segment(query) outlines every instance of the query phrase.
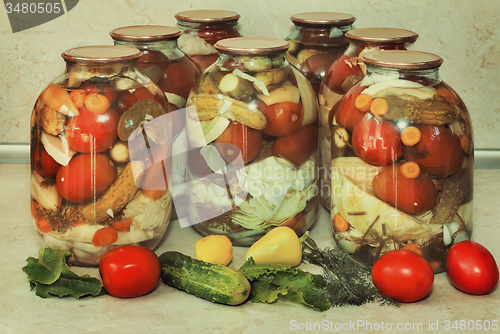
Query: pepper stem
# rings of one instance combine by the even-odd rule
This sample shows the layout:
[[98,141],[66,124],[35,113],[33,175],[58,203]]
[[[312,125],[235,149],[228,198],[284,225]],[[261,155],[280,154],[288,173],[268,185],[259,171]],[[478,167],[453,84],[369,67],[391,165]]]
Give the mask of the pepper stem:
[[307,239],[309,235],[309,231],[306,231],[299,239],[299,241],[301,244]]

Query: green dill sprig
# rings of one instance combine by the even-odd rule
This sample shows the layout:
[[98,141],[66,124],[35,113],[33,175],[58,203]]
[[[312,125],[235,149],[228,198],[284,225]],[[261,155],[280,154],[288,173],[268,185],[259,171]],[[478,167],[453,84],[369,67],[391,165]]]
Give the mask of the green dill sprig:
[[329,300],[332,306],[361,305],[370,302],[378,302],[382,305],[399,305],[397,302],[382,295],[373,284],[371,278],[371,269],[355,260],[348,254],[337,247],[334,249],[327,247],[322,251],[311,238],[307,238],[304,242],[303,258],[310,263],[322,267],[325,280],[324,292]]

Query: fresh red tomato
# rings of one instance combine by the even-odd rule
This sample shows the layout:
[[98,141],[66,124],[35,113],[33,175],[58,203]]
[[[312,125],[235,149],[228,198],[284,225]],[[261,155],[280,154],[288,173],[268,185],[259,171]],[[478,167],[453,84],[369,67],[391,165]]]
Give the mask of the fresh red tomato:
[[80,111],[80,115],[70,118],[65,131],[65,135],[69,145],[74,150],[81,153],[96,153],[103,152],[111,148],[116,141],[117,137],[117,128],[119,120],[119,116],[115,110],[110,108],[105,112],[101,114],[94,114],[83,107]]
[[301,165],[307,161],[313,153],[316,148],[317,142],[317,129],[312,125],[308,125],[299,129],[299,130],[288,136],[278,138],[274,143],[272,152],[274,156],[281,157],[297,165]]
[[[216,145],[221,155],[226,161],[231,162],[241,153],[243,162],[246,163],[254,159],[259,152],[262,144],[262,135],[260,131],[248,127],[236,122],[232,122],[214,142],[217,143],[228,143],[233,145]],[[235,144],[239,150],[234,146]]]
[[101,81],[100,78],[95,77],[89,79],[82,83],[81,88],[82,89],[88,92],[87,95],[92,93],[96,94],[100,93],[106,96],[112,104],[116,99],[118,94],[110,85],[108,81]]
[[405,160],[412,161],[418,163],[422,171],[437,177],[443,177],[451,175],[459,171],[461,167],[464,154],[459,137],[447,128],[442,126],[421,125],[416,127],[421,131],[421,140],[413,146],[409,147],[405,147]]
[[357,109],[354,105],[356,97],[361,94],[361,93],[365,88],[358,85],[350,90],[340,101],[337,108],[335,110],[335,119],[338,125],[352,132],[356,126],[360,123],[366,114],[366,112],[363,112]]
[[485,247],[474,241],[461,241],[450,248],[447,255],[446,262],[446,269],[449,280],[455,287],[464,292],[476,295],[486,294],[492,291],[498,283],[499,279],[499,270],[496,262],[492,254]]
[[335,60],[331,66],[325,76],[325,85],[332,91],[338,94],[343,95],[355,84],[364,77],[363,73],[360,66],[358,64],[359,61],[355,58],[348,56],[344,54]]
[[401,162],[396,164],[384,167],[373,179],[372,184],[373,190],[376,196],[383,201],[393,206],[398,209],[410,214],[418,214],[427,211],[436,205],[437,190],[432,180],[422,174],[415,178],[406,178],[401,172]]
[[415,302],[425,297],[431,290],[434,280],[434,275],[432,267],[425,258],[409,250],[398,249],[390,251],[382,255],[372,268],[372,280],[376,288],[385,296],[392,299],[403,302]]
[[111,184],[115,179],[117,175],[117,167],[105,154],[80,154],[73,157],[67,165],[59,168],[56,178],[56,185],[59,193],[62,197],[71,202],[82,203],[90,200],[102,194]]
[[55,177],[61,165],[57,162],[50,156],[42,145],[41,145],[33,150],[32,162],[35,169],[39,174],[48,178],[52,178]]
[[371,165],[378,166],[386,166],[396,161],[403,153],[403,146],[400,138],[399,131],[396,126],[389,122],[372,117],[368,113],[366,118],[356,126],[352,134],[352,143],[353,149],[357,156],[365,162]]
[[157,285],[159,281],[161,270],[159,259],[153,251],[145,247],[136,245],[128,245],[115,248],[106,253],[101,259],[99,265],[99,271],[104,287],[108,293],[116,297],[130,298],[144,295],[152,291]]
[[160,79],[159,84],[161,88],[164,92],[175,94],[184,98],[187,99],[188,95],[196,80],[200,73],[200,72],[196,67],[192,66],[191,67],[182,63],[176,62],[168,65],[164,71],[165,75]]
[[304,115],[303,107],[301,103],[285,102],[272,104],[268,106],[263,101],[259,100],[256,107],[263,113],[267,120],[267,125],[263,132],[272,136],[282,137],[287,136],[298,130],[301,126]]

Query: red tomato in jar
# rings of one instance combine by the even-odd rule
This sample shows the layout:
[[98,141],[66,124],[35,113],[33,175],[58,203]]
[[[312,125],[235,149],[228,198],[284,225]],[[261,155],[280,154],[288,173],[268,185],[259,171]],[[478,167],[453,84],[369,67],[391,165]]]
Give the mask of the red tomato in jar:
[[217,143],[228,143],[234,145],[216,145],[221,155],[226,161],[231,162],[241,153],[243,162],[246,163],[254,159],[259,152],[262,144],[262,135],[260,131],[248,127],[236,122],[232,122],[214,142]]
[[81,153],[96,153],[103,152],[111,148],[116,141],[117,137],[117,128],[119,120],[119,116],[115,110],[110,108],[105,112],[101,114],[94,114],[83,107],[80,111],[80,115],[69,118],[65,132],[65,136],[70,147],[74,150]]
[[351,89],[357,82],[361,80],[364,76],[363,72],[358,64],[359,61],[355,58],[346,55],[342,55],[333,62],[325,76],[324,82],[326,86],[333,92],[338,94],[343,95]]
[[421,133],[421,138],[419,142],[413,146],[405,146],[404,158],[409,161],[413,161],[419,164],[421,170],[433,176],[439,177],[443,177],[451,175],[459,171],[461,167],[464,154],[459,137],[446,127],[441,126],[423,125],[417,126]]
[[313,153],[316,148],[317,142],[317,129],[312,125],[307,125],[292,134],[285,137],[281,137],[276,140],[273,146],[272,152],[274,156],[281,157],[297,165],[301,165],[307,161]]
[[464,292],[476,295],[486,294],[494,290],[499,280],[499,270],[496,262],[492,254],[485,247],[474,241],[461,241],[450,248],[447,254],[446,263],[446,269],[449,280],[455,287]]
[[80,203],[86,202],[101,195],[113,182],[117,175],[117,167],[105,154],[80,154],[73,157],[67,165],[60,168],[57,173],[56,178],[56,184],[59,194],[65,199],[71,202]]
[[267,125],[263,132],[272,136],[282,137],[287,136],[295,132],[301,127],[304,114],[303,106],[301,103],[285,102],[272,104],[268,106],[261,99],[257,104],[257,109],[263,113],[267,120]]
[[52,158],[47,152],[44,147],[40,144],[41,145],[33,150],[32,162],[35,169],[39,174],[45,177],[50,178],[55,177],[61,165]]
[[167,56],[163,52],[154,50],[141,49],[142,54],[138,61],[138,68],[141,72],[145,69],[153,65],[153,64],[159,67],[162,72],[166,65],[169,60]]
[[436,187],[431,179],[421,174],[415,178],[407,178],[401,172],[401,162],[396,164],[384,167],[372,180],[372,184],[373,190],[376,196],[383,201],[409,214],[420,214],[430,209],[436,205],[437,191]]
[[375,118],[367,114],[366,118],[356,126],[352,134],[352,143],[353,149],[357,156],[365,162],[371,165],[378,166],[386,166],[396,161],[403,153],[403,146],[400,138],[399,131],[396,126],[389,122]]
[[409,250],[398,249],[390,251],[382,255],[372,268],[372,281],[376,288],[385,296],[392,299],[403,302],[415,302],[425,297],[431,290],[434,280],[434,275],[432,267],[425,258]]
[[305,76],[310,82],[316,91],[319,89],[322,79],[332,64],[334,59],[331,55],[327,54],[317,54],[307,58],[301,65],[301,70]]
[[112,104],[116,99],[118,94],[110,85],[107,78],[102,80],[97,77],[93,77],[83,82],[80,88],[88,92],[87,94],[98,94],[100,93],[106,96]]
[[200,71],[194,67],[186,66],[188,65],[177,62],[168,65],[164,71],[165,75],[160,79],[159,84],[161,88],[164,92],[175,94],[187,100],[188,95],[196,80],[200,73]]
[[129,298],[142,296],[152,291],[157,285],[159,281],[161,270],[159,259],[153,251],[145,247],[136,245],[128,245],[115,248],[106,253],[101,259],[99,263],[99,271],[104,287],[108,293],[116,297]]
[[338,125],[352,132],[356,126],[360,123],[366,114],[366,113],[359,110],[354,106],[356,97],[361,94],[361,92],[366,88],[358,85],[350,90],[340,101],[337,108],[335,110],[335,119]]

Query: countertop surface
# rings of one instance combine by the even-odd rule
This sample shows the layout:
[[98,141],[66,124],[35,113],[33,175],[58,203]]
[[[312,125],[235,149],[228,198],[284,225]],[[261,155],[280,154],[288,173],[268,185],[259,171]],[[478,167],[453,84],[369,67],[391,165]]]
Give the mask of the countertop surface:
[[[0,164],[0,218],[2,242],[0,246],[0,333],[163,333],[348,333],[352,332],[367,333],[397,332],[416,333],[489,333],[500,332],[500,287],[488,295],[476,296],[463,293],[451,286],[445,273],[436,274],[432,291],[426,298],[418,302],[392,306],[381,306],[375,303],[331,309],[325,312],[318,312],[300,305],[279,301],[273,304],[255,304],[247,302],[239,306],[229,306],[214,304],[160,283],[152,292],[139,298],[121,299],[107,295],[95,298],[87,297],[78,300],[71,297],[42,299],[36,296],[30,289],[26,274],[21,270],[29,256],[37,257],[42,245],[32,225],[29,206],[29,164]],[[500,170],[490,169],[476,169],[474,179],[474,230],[472,238],[490,250],[500,264]],[[156,251],[158,255],[168,250],[177,250],[194,257],[194,244],[201,236],[191,228],[180,228],[178,221],[171,221],[166,234]],[[327,212],[322,210],[311,231],[311,236],[321,248],[334,244]],[[247,248],[234,246],[234,258],[229,267],[236,269],[242,265]],[[99,277],[98,270],[93,268],[72,267],[75,272]],[[319,273],[319,267],[302,264],[300,268]]]

